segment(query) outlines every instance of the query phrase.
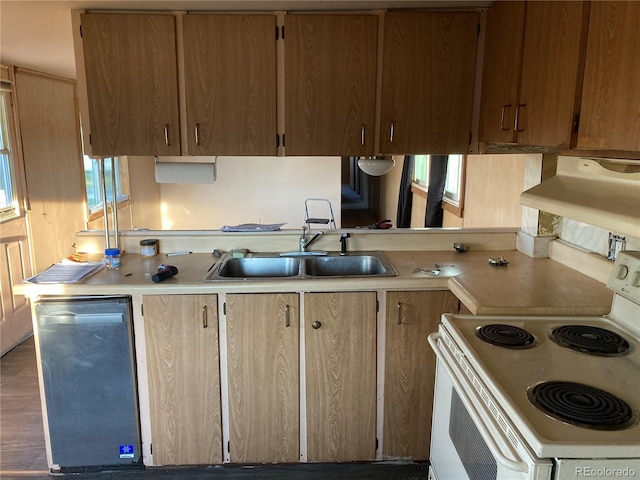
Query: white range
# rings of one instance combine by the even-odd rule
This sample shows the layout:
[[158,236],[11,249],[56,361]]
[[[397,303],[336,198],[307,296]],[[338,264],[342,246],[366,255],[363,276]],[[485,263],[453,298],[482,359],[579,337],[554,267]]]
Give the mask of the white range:
[[607,286],[615,292],[611,313],[605,317],[501,316],[444,315],[438,332],[430,336],[429,341],[438,357],[432,430],[430,478],[437,480],[517,480],[640,479],[640,252],[621,252],[616,262]]

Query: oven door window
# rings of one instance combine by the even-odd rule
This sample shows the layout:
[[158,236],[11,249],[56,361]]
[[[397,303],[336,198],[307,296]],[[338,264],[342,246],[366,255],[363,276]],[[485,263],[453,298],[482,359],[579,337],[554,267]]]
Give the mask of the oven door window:
[[479,431],[454,388],[451,388],[451,405],[449,423],[449,436],[467,473],[469,479],[476,480],[497,480],[497,463],[483,439]]

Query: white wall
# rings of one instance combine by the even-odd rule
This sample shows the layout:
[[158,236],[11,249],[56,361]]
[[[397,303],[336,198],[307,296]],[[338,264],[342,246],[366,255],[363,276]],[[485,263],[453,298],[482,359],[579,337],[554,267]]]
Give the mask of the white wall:
[[[336,222],[340,226],[341,157],[217,157],[217,180],[212,184],[161,184],[161,205],[162,229],[218,229],[225,225],[232,225],[244,223],[287,223],[283,228],[299,229],[303,222],[305,198],[326,198],[331,201]],[[319,216],[312,211],[310,216]]]
[[[497,154],[493,155],[467,155],[465,202],[463,219],[445,210],[443,222],[444,228],[469,228],[520,227],[522,220],[522,208],[519,201],[520,193],[534,181],[527,178],[535,174],[527,172],[538,167],[537,176],[539,182],[539,164],[541,160],[541,154]],[[396,166],[382,178],[384,218],[392,218],[395,226],[398,191],[401,178],[404,156],[395,156]],[[411,224],[412,228],[423,228],[427,199],[414,193],[412,208]]]

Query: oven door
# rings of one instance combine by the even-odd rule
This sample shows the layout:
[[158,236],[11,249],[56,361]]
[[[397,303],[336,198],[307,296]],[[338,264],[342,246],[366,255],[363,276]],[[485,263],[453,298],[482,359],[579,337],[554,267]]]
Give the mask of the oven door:
[[430,478],[434,480],[548,480],[552,478],[552,462],[534,456],[520,438],[512,440],[503,430],[494,416],[474,388],[470,387],[465,375],[453,356],[441,340],[440,333],[435,333],[428,338],[437,356],[436,379],[430,457]]

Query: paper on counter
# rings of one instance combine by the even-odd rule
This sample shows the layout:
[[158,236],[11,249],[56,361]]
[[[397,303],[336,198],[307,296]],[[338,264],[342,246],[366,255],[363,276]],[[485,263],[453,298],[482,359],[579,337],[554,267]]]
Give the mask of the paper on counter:
[[60,263],[52,265],[42,272],[26,280],[32,283],[58,283],[63,284],[80,282],[102,269],[106,265],[102,262],[89,262],[85,263]]
[[266,224],[252,223],[248,223],[231,226],[226,225],[222,227],[221,231],[228,232],[244,232],[275,231],[280,230],[281,227],[287,223]]

